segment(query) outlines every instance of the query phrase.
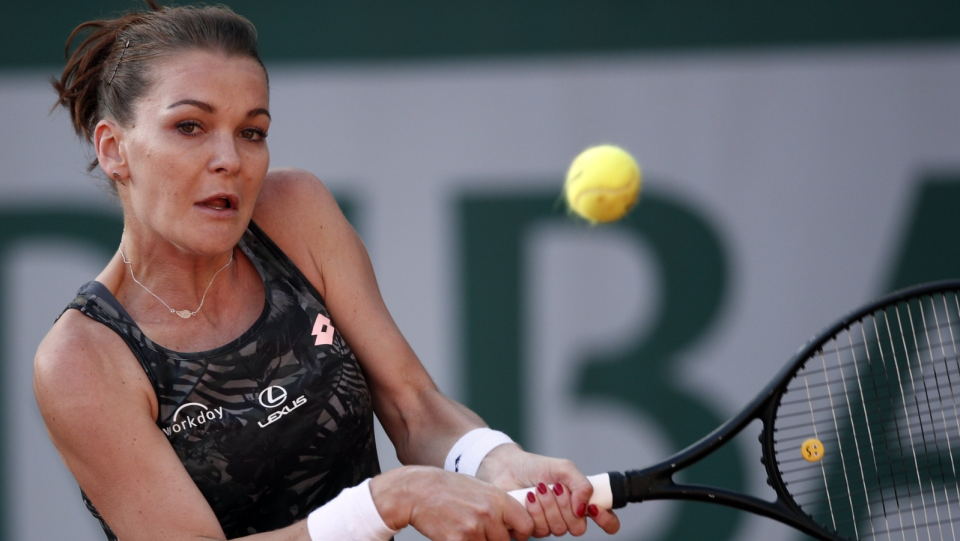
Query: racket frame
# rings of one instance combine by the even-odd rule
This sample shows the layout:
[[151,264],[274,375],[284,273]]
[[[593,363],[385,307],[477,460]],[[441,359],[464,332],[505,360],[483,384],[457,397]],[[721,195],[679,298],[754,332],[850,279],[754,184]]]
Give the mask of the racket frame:
[[[773,425],[780,402],[790,382],[803,364],[827,342],[854,323],[866,316],[888,306],[911,299],[949,291],[960,290],[960,280],[945,280],[911,287],[888,294],[851,312],[810,339],[778,373],[768,385],[739,413],[698,441],[659,463],[643,469],[624,472],[609,472],[614,509],[633,503],[651,500],[687,500],[718,504],[750,512],[776,520],[824,541],[840,541],[844,539],[811,519],[790,496],[777,468]],[[734,438],[754,420],[761,420],[763,427],[759,439],[762,451],[762,460],[767,476],[767,482],[778,495],[774,502],[717,487],[673,482],[673,477],[676,473],[698,462]]]

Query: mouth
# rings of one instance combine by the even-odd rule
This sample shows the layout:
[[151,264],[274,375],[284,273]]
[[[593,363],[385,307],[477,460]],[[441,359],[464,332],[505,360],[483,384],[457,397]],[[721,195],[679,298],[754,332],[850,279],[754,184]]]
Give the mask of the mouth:
[[224,194],[219,194],[198,203],[200,204],[214,210],[220,211],[234,209],[238,208],[238,198],[235,196]]

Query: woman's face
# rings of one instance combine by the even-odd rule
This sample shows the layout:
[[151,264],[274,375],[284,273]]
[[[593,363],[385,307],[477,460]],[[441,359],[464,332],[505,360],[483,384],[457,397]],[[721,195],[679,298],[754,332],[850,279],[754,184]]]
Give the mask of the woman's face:
[[263,68],[253,59],[201,51],[190,51],[159,61],[151,74],[152,86],[136,105],[132,126],[120,128],[119,151],[126,165],[128,178],[118,188],[125,211],[143,236],[148,235],[170,243],[185,251],[205,255],[220,254],[233,247],[243,233],[252,215],[258,194],[269,165],[269,153],[265,139],[270,124],[268,83]]

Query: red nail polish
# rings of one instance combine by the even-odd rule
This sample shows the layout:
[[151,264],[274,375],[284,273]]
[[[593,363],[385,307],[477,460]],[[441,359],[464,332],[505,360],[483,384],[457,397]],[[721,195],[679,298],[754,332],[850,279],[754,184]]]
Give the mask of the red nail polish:
[[533,492],[528,492],[527,496],[527,500],[531,503],[535,503],[536,502],[536,498]]
[[598,507],[597,509],[596,505],[591,504],[590,506],[589,504],[588,510],[590,514],[594,518],[598,516],[599,512]]
[[587,505],[586,503],[581,503],[578,507],[576,513],[578,517],[584,517],[586,511]]
[[548,490],[547,486],[543,483],[539,483],[537,486],[537,490],[542,494],[546,494]]
[[558,496],[559,496],[563,494],[563,489],[562,484],[558,483],[554,485],[554,493]]

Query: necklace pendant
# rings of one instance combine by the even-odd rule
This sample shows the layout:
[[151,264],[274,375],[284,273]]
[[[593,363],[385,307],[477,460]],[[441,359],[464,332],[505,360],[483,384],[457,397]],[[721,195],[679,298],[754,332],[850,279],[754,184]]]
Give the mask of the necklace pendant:
[[188,319],[196,314],[201,310],[208,292],[217,276],[233,262],[233,253],[231,250],[230,258],[227,263],[216,272],[210,280],[201,298],[200,303],[196,311],[183,310],[177,311],[170,307],[169,305],[137,279],[134,273],[131,262],[127,260],[122,248],[119,251],[124,263],[129,267],[132,280],[165,306],[168,310],[183,319]]

